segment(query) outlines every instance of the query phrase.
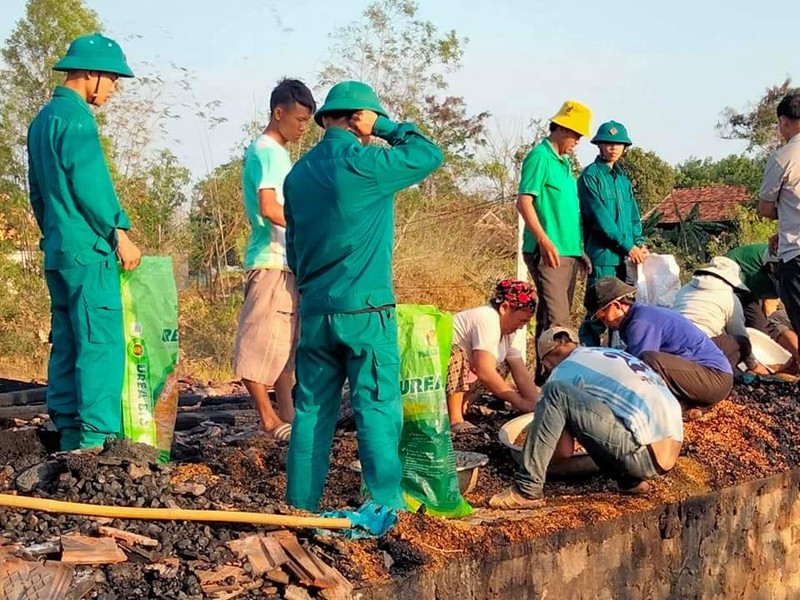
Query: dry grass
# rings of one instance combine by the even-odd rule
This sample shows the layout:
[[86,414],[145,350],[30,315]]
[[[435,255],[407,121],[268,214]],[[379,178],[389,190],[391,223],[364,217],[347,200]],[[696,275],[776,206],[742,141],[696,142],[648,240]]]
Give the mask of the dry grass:
[[[432,207],[414,207],[410,201],[398,208],[395,245],[394,278],[398,301],[404,303],[431,304],[441,309],[453,312],[484,304],[497,280],[516,276],[516,212],[512,203],[488,204],[468,197],[450,202],[441,202]],[[194,286],[179,293],[182,375],[209,381],[223,381],[233,378],[231,361],[242,296],[238,278],[227,281],[228,288],[213,300]],[[13,265],[0,265],[0,283],[11,291],[0,294],[0,372],[41,378],[45,376],[49,345],[45,342],[49,329],[49,301],[43,278],[36,274],[23,274]],[[577,325],[582,317],[583,282],[580,282],[573,308],[573,319]]]

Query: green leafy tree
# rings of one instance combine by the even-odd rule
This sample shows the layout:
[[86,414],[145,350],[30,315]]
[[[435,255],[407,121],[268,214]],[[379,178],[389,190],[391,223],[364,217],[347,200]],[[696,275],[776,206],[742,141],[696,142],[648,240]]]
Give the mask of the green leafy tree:
[[754,207],[746,207],[741,205],[736,207],[736,245],[745,245],[759,243],[766,243],[771,236],[777,232],[777,221],[760,217]]
[[195,188],[190,215],[190,226],[192,238],[192,252],[189,263],[190,271],[204,280],[209,297],[213,300],[228,293],[225,283],[225,275],[229,267],[241,264],[242,251],[248,233],[246,216],[244,212],[241,182],[242,172],[242,160],[236,159],[218,167],[208,176],[199,182]]
[[31,120],[51,96],[53,88],[63,81],[63,74],[52,71],[52,67],[67,49],[69,42],[77,36],[101,30],[97,15],[80,0],[28,0],[24,17],[17,22],[1,51],[0,86],[3,90],[0,100],[0,196],[5,219],[17,233],[17,244],[24,253],[26,267],[30,269],[38,262],[38,231],[30,213],[27,194],[26,132]]
[[319,86],[326,87],[346,79],[361,80],[371,85],[379,95],[384,105],[394,119],[413,121],[443,149],[446,165],[425,183],[426,195],[434,197],[451,188],[460,177],[473,175],[477,167],[475,151],[485,144],[486,122],[490,114],[485,111],[474,115],[468,114],[464,98],[447,95],[447,76],[461,67],[464,47],[468,40],[458,36],[454,30],[441,32],[433,23],[418,18],[419,3],[414,0],[376,0],[365,9],[360,20],[338,28],[331,34],[330,56],[319,75]]
[[766,160],[764,156],[751,157],[743,155],[731,155],[715,162],[710,156],[703,159],[692,157],[676,166],[676,179],[675,186],[679,188],[688,188],[704,186],[725,185],[740,185],[745,186],[750,194],[755,196],[761,184]]
[[747,151],[759,154],[768,155],[781,145],[783,141],[777,131],[777,120],[776,111],[777,105],[791,87],[791,78],[787,78],[781,83],[767,88],[762,96],[755,102],[742,111],[727,106],[722,112],[722,119],[718,122],[716,127],[722,138],[748,141]]
[[630,178],[640,207],[640,211],[643,215],[663,201],[675,186],[676,178],[675,170],[667,163],[653,152],[634,147],[627,151],[620,163]]
[[174,242],[178,239],[179,225],[177,218],[179,209],[185,206],[188,201],[184,192],[190,181],[190,171],[181,164],[170,150],[162,150],[149,163],[148,167],[129,182],[131,191],[128,211],[138,236],[137,238],[143,250],[160,255],[169,250],[177,251]]

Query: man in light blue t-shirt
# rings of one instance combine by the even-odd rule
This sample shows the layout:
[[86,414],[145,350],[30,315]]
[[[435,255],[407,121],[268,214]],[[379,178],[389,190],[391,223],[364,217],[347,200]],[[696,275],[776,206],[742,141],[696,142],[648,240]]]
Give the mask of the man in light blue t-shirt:
[[541,392],[523,449],[523,462],[511,487],[490,499],[490,507],[507,509],[535,508],[544,502],[543,489],[547,468],[553,458],[569,458],[573,453],[574,439],[578,440],[601,470],[615,479],[621,492],[632,494],[647,493],[651,487],[646,481],[670,470],[676,463],[683,440],[683,424],[680,404],[658,375],[642,361],[622,351],[608,348],[579,348],[577,334],[570,329],[557,327],[545,331],[538,341],[539,356],[551,373]]
[[[298,335],[298,317],[296,313],[298,294],[296,281],[288,266],[286,257],[283,182],[292,165],[287,146],[300,140],[310,125],[316,105],[310,90],[299,80],[284,79],[273,89],[270,100],[270,121],[266,128],[249,146],[244,156],[242,177],[244,206],[251,228],[243,263],[247,273],[245,295],[234,352],[234,369],[250,393],[261,418],[264,430],[279,441],[289,440],[294,412],[291,394],[294,375],[294,356]],[[273,410],[269,396],[271,390],[275,391],[279,413]]]

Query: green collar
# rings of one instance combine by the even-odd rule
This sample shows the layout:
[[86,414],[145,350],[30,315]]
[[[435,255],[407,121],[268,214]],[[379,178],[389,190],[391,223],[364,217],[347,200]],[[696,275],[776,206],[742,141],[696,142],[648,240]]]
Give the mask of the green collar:
[[607,162],[603,159],[601,155],[599,155],[595,158],[594,163],[604,168],[604,172],[609,173],[615,174],[620,171],[619,162],[615,163],[612,167],[609,167]]
[[75,91],[65,86],[57,86],[54,90],[53,97],[62,97],[82,107],[89,115],[94,116],[87,102]]
[[544,138],[543,142],[545,142],[545,144],[551,154],[553,158],[555,158],[560,161],[569,164],[570,158],[568,154],[559,155],[555,148],[548,138]]
[[336,127],[332,127],[325,130],[325,135],[324,133],[323,139],[334,139],[346,141],[349,141],[353,143],[359,143],[358,138],[350,131]]

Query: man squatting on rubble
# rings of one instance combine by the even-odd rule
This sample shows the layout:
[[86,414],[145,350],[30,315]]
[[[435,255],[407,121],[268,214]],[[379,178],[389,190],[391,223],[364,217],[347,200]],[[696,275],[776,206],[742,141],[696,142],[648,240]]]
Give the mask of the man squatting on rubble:
[[511,487],[489,499],[491,507],[503,509],[534,508],[544,503],[543,490],[547,469],[551,460],[566,459],[573,455],[574,439],[578,440],[603,473],[615,479],[621,492],[632,494],[648,493],[650,486],[646,481],[666,472],[675,466],[683,440],[683,423],[680,405],[661,378],[645,363],[625,352],[609,348],[580,348],[577,333],[567,328],[552,328],[543,333],[538,342],[539,355],[550,374],[542,390],[523,448],[523,461]]
[[[532,286],[526,282],[511,280],[502,280],[496,286],[495,291],[488,304],[456,313],[453,319],[453,338],[447,373],[446,392],[451,431],[455,434],[477,432],[478,428],[463,419],[469,404],[486,392],[507,402],[521,412],[532,412],[539,392],[532,379],[519,349],[514,346],[515,334],[521,329],[526,327],[536,310],[536,293]],[[506,382],[506,377],[510,373],[517,389]]]
[[645,305],[633,301],[637,289],[611,276],[599,280],[589,291],[587,302],[588,309],[612,330],[618,331],[628,353],[640,359],[662,377],[666,385],[687,409],[701,408],[687,414],[691,419],[699,416],[699,410],[706,409],[724,399],[730,394],[733,384],[733,371],[729,362],[722,352],[703,331],[679,313],[667,308]]
[[775,255],[770,253],[768,243],[739,246],[729,251],[725,256],[731,259],[739,265],[741,278],[748,291],[738,292],[745,316],[745,326],[756,329],[768,335],[792,355],[792,360],[783,366],[782,372],[796,372],[800,363],[800,355],[798,351],[798,337],[792,328],[787,314],[784,308],[778,308],[778,266],[780,259]]
[[738,265],[731,259],[724,257],[714,257],[707,266],[697,269],[689,283],[682,287],[677,294],[672,309],[685,317],[703,331],[726,356],[735,374],[740,363],[744,363],[749,371],[759,374],[769,374],[768,370],[756,360],[752,353],[752,345],[746,329],[744,311],[740,300],[736,292],[745,293],[749,291],[740,278]]

